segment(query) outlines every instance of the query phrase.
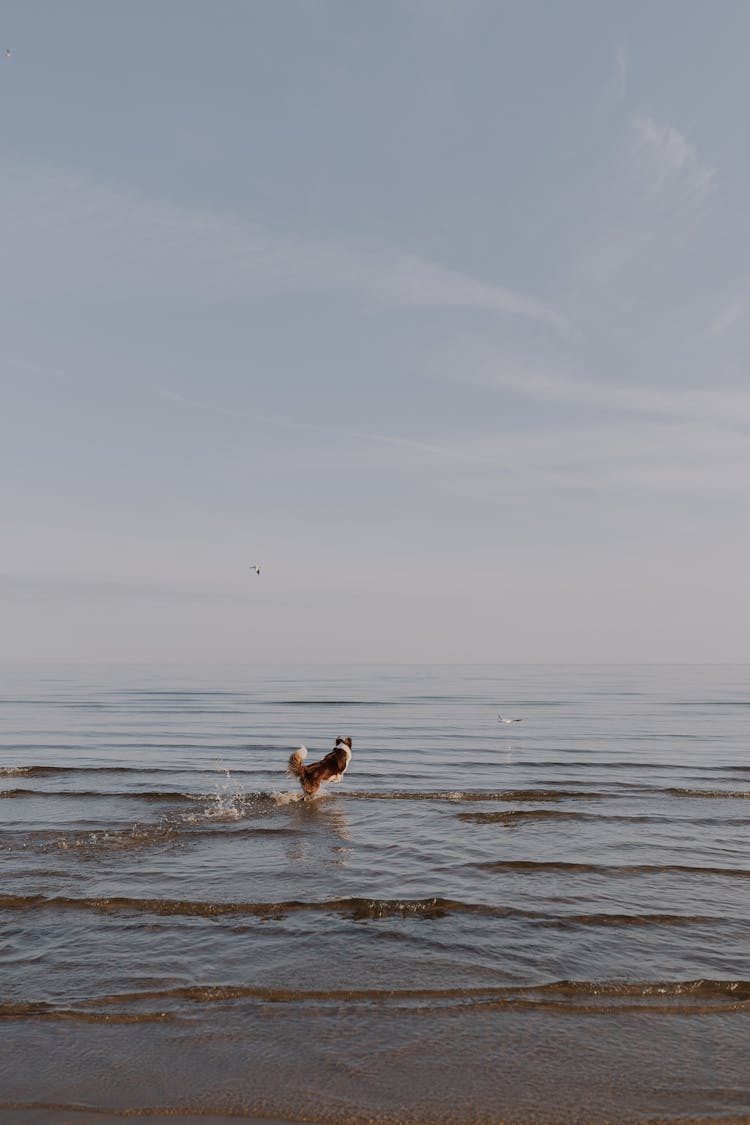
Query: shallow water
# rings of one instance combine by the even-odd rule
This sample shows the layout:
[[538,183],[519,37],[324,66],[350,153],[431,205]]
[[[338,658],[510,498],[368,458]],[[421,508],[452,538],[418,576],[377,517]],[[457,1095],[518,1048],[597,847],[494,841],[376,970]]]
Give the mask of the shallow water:
[[[0,1055],[0,1108],[22,1120],[88,1111],[226,1114],[325,1122],[625,1121],[655,1119],[745,1119],[750,1113],[750,867],[747,852],[750,812],[748,667],[348,667],[344,668],[3,666],[0,684],[0,970],[4,1051]],[[289,752],[304,742],[315,760],[340,735],[352,735],[355,753],[344,780],[310,802],[283,773]],[[501,725],[497,713],[524,719]]]

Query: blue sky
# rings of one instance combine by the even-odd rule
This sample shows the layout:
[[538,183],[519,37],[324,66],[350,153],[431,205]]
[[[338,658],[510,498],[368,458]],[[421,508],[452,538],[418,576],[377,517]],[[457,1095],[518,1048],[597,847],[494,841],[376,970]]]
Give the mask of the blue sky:
[[382,2],[6,0],[0,12],[0,303],[2,408],[0,412],[0,660],[577,661],[748,660],[750,345],[750,164],[747,137],[749,6],[743,2]]

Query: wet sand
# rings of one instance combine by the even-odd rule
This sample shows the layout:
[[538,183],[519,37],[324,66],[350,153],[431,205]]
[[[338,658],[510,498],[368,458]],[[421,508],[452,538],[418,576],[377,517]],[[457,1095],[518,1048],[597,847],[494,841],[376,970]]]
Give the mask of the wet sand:
[[237,1115],[153,1113],[125,1112],[121,1114],[105,1114],[69,1109],[47,1108],[45,1109],[31,1109],[3,1110],[2,1115],[3,1125],[112,1125],[129,1120],[134,1120],[140,1123],[165,1122],[169,1125],[231,1125],[241,1119],[249,1125],[315,1125],[314,1121],[294,1122],[279,1119],[238,1117]]
[[280,1004],[254,1011],[245,1005],[216,1019],[200,1018],[200,1038],[190,1026],[72,1024],[68,1021],[6,1022],[0,1080],[2,1125],[97,1125],[108,1118],[195,1120],[195,1125],[235,1119],[339,1125],[498,1125],[498,1121],[522,1125],[608,1125],[638,1122],[742,1119],[749,1103],[745,1047],[750,1029],[750,1013],[674,1016],[643,1012],[579,1016],[549,1012],[497,1010],[490,1004],[482,1011],[413,1013],[324,1011],[303,1020]]

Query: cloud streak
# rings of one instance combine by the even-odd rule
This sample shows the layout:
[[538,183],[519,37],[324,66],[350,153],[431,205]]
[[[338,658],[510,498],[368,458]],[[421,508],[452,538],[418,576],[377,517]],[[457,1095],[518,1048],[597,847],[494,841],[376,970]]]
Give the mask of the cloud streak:
[[[403,450],[418,455],[414,467],[421,470],[426,462],[436,469],[461,469],[473,492],[502,488],[581,490],[612,494],[694,491],[708,492],[745,490],[750,474],[750,454],[742,428],[716,428],[739,407],[734,396],[689,395],[674,408],[671,398],[645,389],[613,386],[605,389],[585,380],[568,380],[538,375],[532,379],[507,379],[501,384],[549,401],[591,405],[593,400],[618,416],[616,421],[552,427],[528,424],[521,429],[478,432],[471,436],[457,437],[449,445],[366,431],[313,424],[278,415],[262,415],[189,398],[161,388],[157,394],[186,407],[344,439]],[[463,489],[453,473],[442,482]],[[316,457],[315,465],[325,470],[331,463]],[[750,419],[750,397],[741,402]],[[394,469],[391,457],[384,464]],[[642,416],[622,419],[622,414]]]
[[535,370],[494,370],[490,367],[486,373],[477,377],[478,382],[512,391],[522,396],[544,402],[574,404],[613,412],[676,419],[692,419],[706,423],[734,426],[750,425],[750,392],[743,390],[710,391],[701,389],[659,388],[635,384],[621,384]]
[[233,302],[262,297],[347,291],[384,307],[407,309],[472,310],[528,318],[559,328],[566,327],[565,317],[532,296],[479,279],[416,255],[379,247],[352,248],[341,243],[321,242],[269,233],[243,218],[152,198],[83,175],[17,165],[1,169],[0,218],[6,231],[0,275],[0,289],[10,297],[98,298],[138,301],[166,298],[191,302]]
[[[162,387],[156,387],[153,392],[161,397],[186,407],[234,418],[241,417],[252,421],[284,428],[329,435],[334,437],[368,442],[396,447],[426,455],[449,463],[482,464],[485,456],[464,448],[454,448],[400,436],[306,422],[283,415],[260,413],[189,397]],[[512,472],[512,466],[503,466]]]
[[[584,473],[572,471],[569,465],[564,466],[549,454],[555,443],[547,435],[542,448],[527,447],[522,437],[507,436],[457,438],[449,444],[428,442],[411,438],[350,428],[327,426],[306,422],[280,415],[261,414],[206,401],[197,400],[163,388],[154,388],[157,395],[186,407],[234,418],[240,417],[267,425],[326,435],[351,442],[398,449],[417,456],[416,466],[421,472],[426,462],[434,469],[460,469],[482,475],[490,474],[495,486],[501,482],[523,482],[533,488],[545,487],[609,491],[613,486]],[[330,464],[318,456],[315,463],[324,469]],[[390,456],[384,465],[393,470],[393,460]]]
[[659,124],[649,115],[638,115],[632,124],[636,144],[635,153],[640,174],[647,192],[656,198],[667,191],[684,206],[691,207],[701,202],[716,183],[716,171],[701,162],[695,148],[680,131],[670,124]]

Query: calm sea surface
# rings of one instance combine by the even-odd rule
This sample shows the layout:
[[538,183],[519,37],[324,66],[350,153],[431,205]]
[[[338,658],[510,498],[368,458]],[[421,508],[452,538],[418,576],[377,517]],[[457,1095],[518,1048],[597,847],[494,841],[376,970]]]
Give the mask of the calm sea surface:
[[[750,667],[518,666],[293,667],[5,666],[0,667],[0,1121],[69,1122],[96,1112],[217,1114],[329,1123],[610,1122],[694,1119],[750,1120]],[[315,761],[339,735],[353,737],[354,757],[342,783],[306,802],[284,771],[289,753],[304,742]],[[501,725],[498,712],[524,722]]]

